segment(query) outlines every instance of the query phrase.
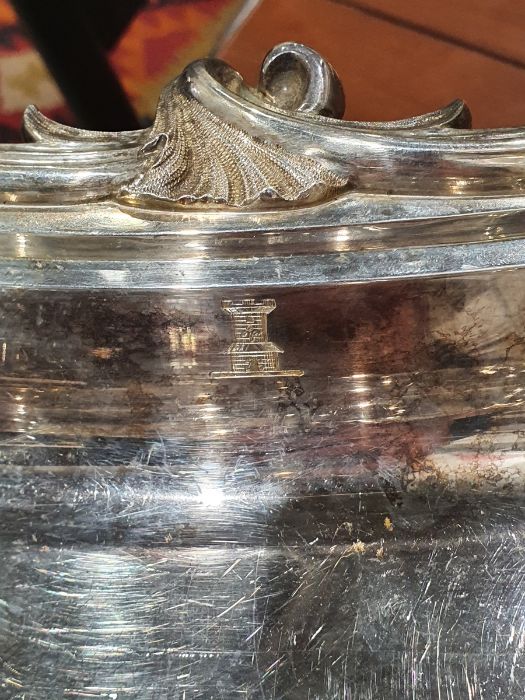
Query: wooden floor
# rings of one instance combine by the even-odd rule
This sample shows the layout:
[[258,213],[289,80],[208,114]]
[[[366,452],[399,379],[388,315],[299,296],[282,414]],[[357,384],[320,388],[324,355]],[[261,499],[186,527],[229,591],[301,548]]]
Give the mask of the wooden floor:
[[260,64],[267,51],[276,43],[293,40],[305,43],[320,51],[335,67],[342,79],[347,97],[347,118],[369,120],[401,118],[433,110],[460,96],[472,109],[475,127],[525,125],[525,2],[521,0],[352,0],[262,0],[223,49],[221,55],[239,70],[251,83],[256,83]]

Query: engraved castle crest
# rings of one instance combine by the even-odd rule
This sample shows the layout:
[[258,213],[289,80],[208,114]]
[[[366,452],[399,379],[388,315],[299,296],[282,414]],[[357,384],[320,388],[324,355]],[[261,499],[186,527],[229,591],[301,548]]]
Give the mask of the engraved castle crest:
[[239,301],[223,300],[222,307],[225,312],[231,315],[234,335],[234,341],[227,350],[231,360],[231,371],[212,372],[212,378],[232,378],[278,376],[303,376],[303,370],[286,370],[280,369],[279,355],[284,351],[268,339],[267,316],[277,307],[274,299],[266,299],[259,301],[252,299],[244,299]]

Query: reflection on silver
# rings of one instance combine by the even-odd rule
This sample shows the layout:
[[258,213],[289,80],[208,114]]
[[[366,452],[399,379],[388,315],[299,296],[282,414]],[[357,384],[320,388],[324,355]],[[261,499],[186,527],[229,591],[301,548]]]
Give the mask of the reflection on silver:
[[[214,60],[195,63],[166,92],[153,130],[98,135],[57,125],[30,108],[25,119],[33,144],[0,147],[0,457],[0,696],[4,700],[94,699],[99,700],[414,700],[523,700],[525,683],[524,527],[525,463],[525,243],[523,130],[471,132],[468,111],[460,101],[430,115],[382,125],[342,122],[337,78],[326,62],[304,46],[284,45],[270,52],[257,89],[248,88],[233,70]],[[259,143],[265,177],[238,188],[239,172],[250,174],[257,160],[240,153],[234,176],[188,146],[180,163],[174,155],[188,127],[168,120],[181,97],[185,106],[215,115],[212,123],[237,130],[229,150]],[[159,199],[138,191],[158,160],[170,197]],[[281,195],[319,176],[322,183],[303,200]],[[216,191],[188,190],[190,183],[209,184],[217,177]]]

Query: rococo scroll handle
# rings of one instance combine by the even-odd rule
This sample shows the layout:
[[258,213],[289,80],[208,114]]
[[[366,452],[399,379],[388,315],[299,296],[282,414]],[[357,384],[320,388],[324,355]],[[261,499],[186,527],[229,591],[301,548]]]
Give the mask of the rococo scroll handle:
[[21,155],[5,150],[0,154],[0,190],[9,202],[57,201],[78,202],[107,199],[135,207],[139,212],[194,209],[219,210],[245,208],[253,210],[286,209],[329,203],[337,212],[375,195],[403,197],[404,204],[420,197],[484,197],[521,196],[525,179],[525,132],[524,128],[470,131],[470,111],[459,99],[447,107],[420,116],[385,122],[343,121],[344,101],[342,86],[333,68],[313,50],[292,42],[276,46],[263,61],[258,88],[248,86],[239,74],[224,62],[209,58],[192,63],[162,92],[153,126],[136,132],[96,133],[59,125],[30,107],[25,114],[24,131],[36,144]]

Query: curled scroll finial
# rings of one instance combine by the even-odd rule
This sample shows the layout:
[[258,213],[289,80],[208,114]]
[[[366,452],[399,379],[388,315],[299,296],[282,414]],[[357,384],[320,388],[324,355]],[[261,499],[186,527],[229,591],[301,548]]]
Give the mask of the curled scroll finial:
[[262,64],[259,85],[259,90],[273,101],[274,105],[284,110],[323,115],[339,119],[343,117],[345,110],[345,97],[341,82],[334,68],[315,51],[304,45],[292,42],[278,44],[267,55]]
[[180,78],[168,86],[161,95],[155,121],[142,151],[149,159],[144,170],[124,191],[124,196],[132,200],[151,199],[189,203],[204,202],[242,206],[258,201],[280,201],[290,202],[322,199],[346,185],[348,179],[317,159],[302,153],[293,152],[283,144],[253,134],[239,126],[237,120],[216,114],[228,100],[241,98],[249,109],[249,104],[281,115],[296,113],[341,117],[344,111],[344,93],[338,77],[333,68],[313,50],[296,43],[284,43],[271,50],[262,64],[258,91],[246,86],[240,75],[220,61],[198,62],[186,70]]

